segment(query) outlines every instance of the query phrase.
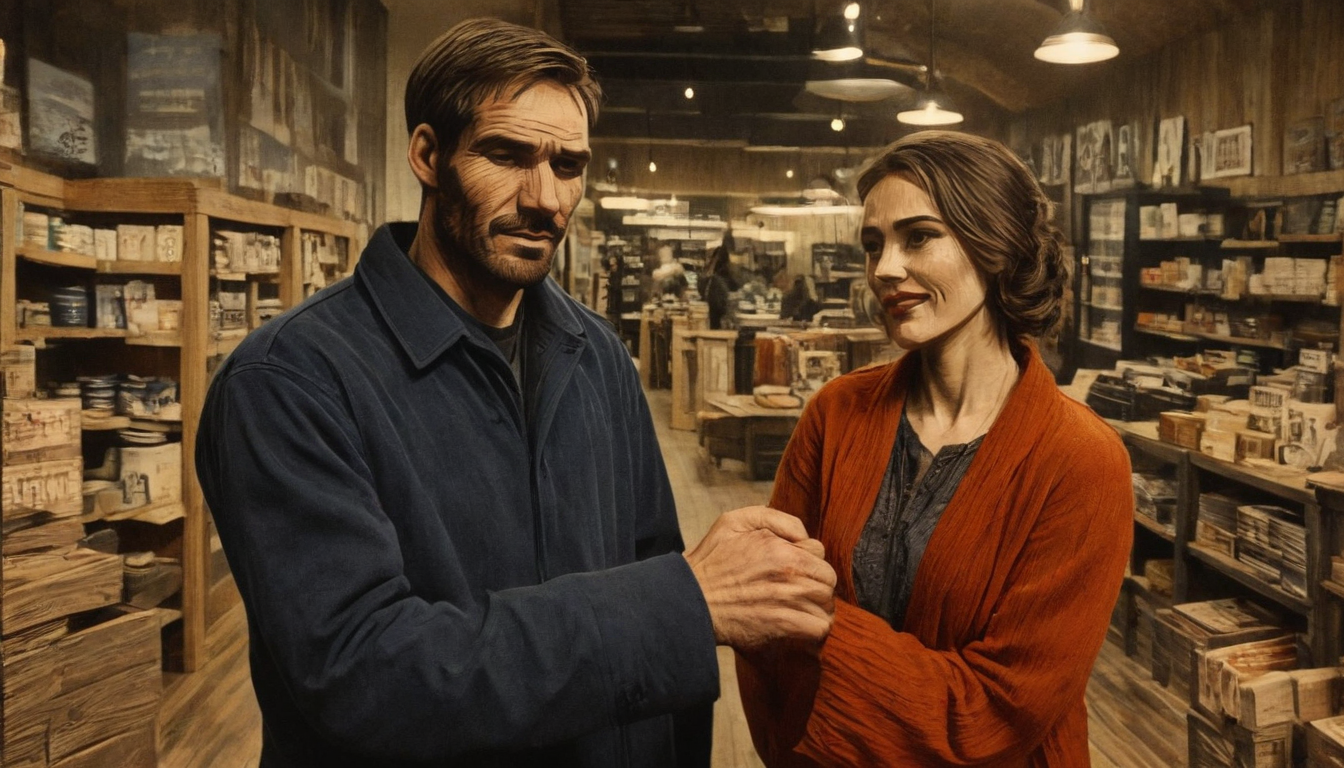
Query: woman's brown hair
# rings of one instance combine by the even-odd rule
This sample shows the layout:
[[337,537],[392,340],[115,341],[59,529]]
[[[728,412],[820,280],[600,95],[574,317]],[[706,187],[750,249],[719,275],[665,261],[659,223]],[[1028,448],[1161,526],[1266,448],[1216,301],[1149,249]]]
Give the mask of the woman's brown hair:
[[921,188],[930,198],[971,261],[988,279],[987,303],[1008,340],[1048,335],[1059,322],[1064,285],[1068,277],[1061,232],[1052,220],[1053,206],[1025,165],[1002,144],[994,140],[954,131],[922,131],[905,136],[888,146],[864,168],[857,183],[860,197],[865,200],[874,186],[889,175],[898,175]]

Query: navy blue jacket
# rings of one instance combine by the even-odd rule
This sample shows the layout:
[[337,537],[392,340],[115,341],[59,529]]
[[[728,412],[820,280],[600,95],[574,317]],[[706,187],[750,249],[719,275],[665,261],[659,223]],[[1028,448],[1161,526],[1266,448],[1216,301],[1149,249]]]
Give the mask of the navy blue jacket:
[[572,301],[551,279],[525,291],[526,399],[494,342],[447,307],[404,252],[415,226],[393,225],[376,231],[353,274],[250,335],[219,370],[207,397],[197,445],[197,472],[247,609],[253,682],[264,721],[262,766],[707,766],[713,701],[719,692],[713,629],[703,597],[684,558],[673,499],[646,403],[629,356],[604,320]]

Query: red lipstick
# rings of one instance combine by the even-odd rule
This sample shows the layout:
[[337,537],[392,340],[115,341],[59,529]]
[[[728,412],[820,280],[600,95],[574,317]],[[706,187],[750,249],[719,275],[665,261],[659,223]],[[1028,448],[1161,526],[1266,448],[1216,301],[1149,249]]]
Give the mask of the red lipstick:
[[888,314],[895,318],[902,318],[913,308],[923,303],[930,297],[925,293],[897,292],[882,298],[881,303]]

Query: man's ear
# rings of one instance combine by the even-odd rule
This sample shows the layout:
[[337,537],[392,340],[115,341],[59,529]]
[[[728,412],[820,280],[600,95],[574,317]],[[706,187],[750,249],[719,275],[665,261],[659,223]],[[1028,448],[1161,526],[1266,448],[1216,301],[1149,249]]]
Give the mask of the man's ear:
[[413,130],[409,140],[407,158],[409,166],[424,189],[438,189],[438,164],[440,160],[439,144],[432,127],[422,122]]

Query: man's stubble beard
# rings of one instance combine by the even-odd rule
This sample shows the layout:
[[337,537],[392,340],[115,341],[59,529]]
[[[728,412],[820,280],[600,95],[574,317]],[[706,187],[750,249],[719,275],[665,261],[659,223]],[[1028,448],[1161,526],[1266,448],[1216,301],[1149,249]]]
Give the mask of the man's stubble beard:
[[[524,289],[541,283],[549,273],[559,243],[565,231],[561,229],[555,237],[548,253],[542,248],[519,248],[523,253],[517,256],[495,252],[491,236],[494,229],[522,228],[529,222],[521,217],[503,217],[493,220],[483,233],[476,229],[477,207],[468,200],[455,169],[447,168],[442,175],[436,200],[434,231],[443,257],[450,267],[460,267],[469,271],[476,279],[504,285],[513,289]],[[554,224],[548,224],[554,230]]]

